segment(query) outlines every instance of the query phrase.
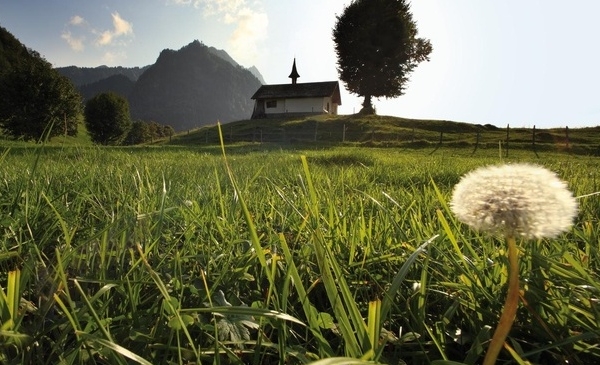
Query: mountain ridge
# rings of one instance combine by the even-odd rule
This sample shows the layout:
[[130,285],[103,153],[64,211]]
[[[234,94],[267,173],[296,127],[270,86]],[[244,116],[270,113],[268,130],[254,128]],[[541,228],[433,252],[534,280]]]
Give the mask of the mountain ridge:
[[155,63],[149,66],[128,68],[120,66],[116,67],[101,66],[90,68],[71,66],[56,69],[70,79],[78,88],[84,99],[88,99],[99,93],[112,91],[125,96],[129,101],[132,118],[170,125],[177,131],[213,124],[218,120],[224,123],[230,121],[248,118],[252,114],[253,102],[250,97],[265,81],[256,67],[245,68],[236,62],[226,51],[207,46],[197,39],[177,50],[163,49],[159,54]]
[[144,120],[150,119],[163,124],[169,124],[177,131],[213,124],[217,121],[226,122],[247,118],[251,115],[253,108],[251,97],[262,83],[247,69],[237,66],[217,55],[201,42],[196,40],[176,51],[165,48],[159,55],[157,61],[144,72],[137,81],[129,97],[132,117]]

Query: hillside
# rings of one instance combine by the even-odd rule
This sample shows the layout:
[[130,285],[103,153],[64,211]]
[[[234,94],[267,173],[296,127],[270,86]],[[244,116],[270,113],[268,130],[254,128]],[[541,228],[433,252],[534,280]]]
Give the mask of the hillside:
[[0,26],[0,75],[1,75],[30,61],[35,61],[35,58],[42,59],[36,51],[29,49],[24,45],[7,30]]
[[218,120],[226,122],[248,118],[252,114],[253,103],[250,97],[261,85],[260,81],[248,70],[240,66],[236,66],[217,55],[202,43],[195,41],[177,51],[167,49],[162,51],[155,63],[139,77],[129,97],[131,111],[133,119],[151,120],[170,125],[177,131],[213,124]]
[[[282,119],[242,120],[221,125],[221,129],[225,143],[249,142],[274,144],[278,146],[303,145],[303,144],[325,146],[340,145],[413,148],[427,148],[433,151],[442,148],[458,148],[473,152],[483,149],[493,150],[522,149],[538,152],[543,151],[558,151],[586,155],[600,155],[600,126],[591,128],[561,128],[543,129],[517,128],[500,128],[488,124],[484,125],[440,120],[429,120],[411,119],[389,116],[337,115],[339,116],[319,115],[311,117]],[[169,143],[175,145],[207,145],[220,143],[217,126],[213,125],[175,136]]]

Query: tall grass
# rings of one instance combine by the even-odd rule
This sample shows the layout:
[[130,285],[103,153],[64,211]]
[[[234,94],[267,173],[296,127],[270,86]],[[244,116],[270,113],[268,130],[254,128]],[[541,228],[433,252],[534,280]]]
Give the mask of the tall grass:
[[[72,364],[127,363],[302,364],[328,359],[327,363],[375,362],[390,363],[476,363],[481,359],[501,309],[506,274],[505,249],[500,241],[471,231],[454,220],[445,202],[462,173],[482,164],[499,162],[497,152],[472,158],[469,151],[456,150],[433,156],[420,151],[337,148],[317,150],[262,150],[251,145],[221,150],[165,147],[109,149],[68,147],[6,150],[0,159],[0,363]],[[581,199],[581,212],[573,230],[559,238],[528,243],[521,253],[522,297],[517,319],[501,358],[507,361],[545,363],[567,362],[583,364],[598,361],[598,293],[600,289],[598,248],[600,205],[597,195]],[[540,162],[561,175],[578,196],[598,190],[596,173],[600,159],[546,154],[539,161],[535,155],[515,152],[509,160]]]

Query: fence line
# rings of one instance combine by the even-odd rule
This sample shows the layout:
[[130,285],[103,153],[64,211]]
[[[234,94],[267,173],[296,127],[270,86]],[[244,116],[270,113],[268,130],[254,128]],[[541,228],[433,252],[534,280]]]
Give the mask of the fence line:
[[[586,148],[593,154],[600,155],[600,146],[584,145],[575,146],[569,135],[569,128],[565,127],[564,134],[559,133],[559,129],[545,130],[538,130],[534,124],[532,129],[521,128],[513,129],[507,123],[505,137],[502,137],[502,130],[498,128],[494,130],[482,129],[471,132],[461,132],[426,130],[406,129],[393,133],[386,131],[378,131],[375,126],[349,128],[345,123],[336,128],[329,125],[325,128],[319,128],[319,123],[315,122],[314,125],[309,125],[277,127],[256,127],[252,128],[242,127],[237,129],[232,126],[223,125],[222,130],[225,141],[229,143],[240,142],[265,143],[348,143],[394,145],[405,145],[417,147],[434,147],[434,152],[444,146],[461,145],[473,145],[472,155],[482,148],[499,148],[502,152],[502,156],[508,157],[511,149],[518,148],[524,148],[531,149],[537,156],[539,150],[548,148],[570,151],[574,148]],[[219,139],[215,128],[204,129],[204,142],[208,144],[213,143],[218,143]]]

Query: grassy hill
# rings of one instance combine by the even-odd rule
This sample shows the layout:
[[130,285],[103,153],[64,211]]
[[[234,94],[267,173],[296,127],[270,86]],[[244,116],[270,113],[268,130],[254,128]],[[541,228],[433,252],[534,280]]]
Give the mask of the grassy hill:
[[[498,148],[501,143],[503,149],[508,148],[567,151],[580,154],[600,155],[600,126],[591,128],[566,128],[544,129],[522,128],[499,128],[490,124],[483,125],[440,120],[423,120],[384,116],[341,115],[337,116],[322,115],[315,116],[279,119],[243,120],[220,125],[225,142],[245,142],[287,144],[298,143],[343,144],[362,146],[382,146],[415,148],[448,146],[470,148]],[[218,127],[214,125],[181,133],[171,139],[170,144],[179,145],[219,144]]]

